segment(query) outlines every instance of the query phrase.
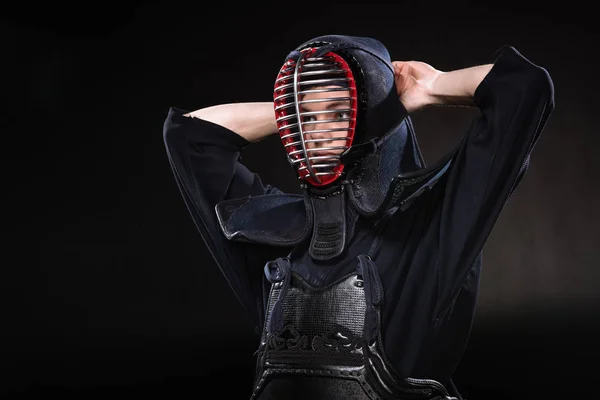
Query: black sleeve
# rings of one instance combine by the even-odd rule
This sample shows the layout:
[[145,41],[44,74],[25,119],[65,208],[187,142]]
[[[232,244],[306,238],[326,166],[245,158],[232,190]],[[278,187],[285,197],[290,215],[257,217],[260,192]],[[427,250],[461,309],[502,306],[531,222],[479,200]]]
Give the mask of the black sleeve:
[[249,171],[240,161],[240,153],[250,142],[226,128],[208,121],[183,116],[187,111],[171,107],[163,127],[163,137],[167,152],[168,159],[184,201],[203,240],[230,286],[259,329],[262,327],[264,292],[262,285],[263,265],[269,260],[286,249],[274,249],[265,246],[228,241],[222,233],[215,212],[215,205],[221,200],[274,193],[281,193],[278,189],[262,183],[258,175]]
[[503,207],[527,171],[531,153],[554,107],[554,89],[552,79],[545,69],[532,63],[520,54],[514,47],[504,46],[497,52],[493,67],[476,90],[474,99],[481,112],[474,120],[463,139],[446,181],[443,198],[439,236],[439,253],[438,264],[440,296],[438,306],[450,303],[457,293],[482,249]]

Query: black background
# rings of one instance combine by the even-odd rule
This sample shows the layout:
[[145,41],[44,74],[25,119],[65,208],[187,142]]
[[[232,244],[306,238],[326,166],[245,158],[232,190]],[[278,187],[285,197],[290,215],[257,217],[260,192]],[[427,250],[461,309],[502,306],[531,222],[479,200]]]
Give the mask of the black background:
[[[77,399],[123,396],[147,396],[248,399],[257,340],[247,318],[212,261],[190,219],[172,175],[162,141],[162,126],[170,105],[190,110],[224,102],[269,101],[274,78],[287,52],[312,36],[334,33],[376,37],[387,45],[394,60],[423,60],[444,71],[491,61],[495,50],[508,43],[532,61],[546,68],[554,79],[556,107],[534,152],[529,172],[500,217],[486,245],[480,300],[469,347],[454,379],[468,399],[536,399],[552,393],[569,398],[598,392],[594,387],[597,372],[600,299],[599,291],[598,133],[596,127],[599,85],[596,56],[599,39],[594,12],[581,3],[565,2],[550,8],[542,3],[419,2],[409,1],[393,5],[363,4],[202,4],[170,2],[108,3],[41,6],[24,4],[5,10],[1,21],[4,116],[2,120],[5,214],[5,259],[2,271],[2,398],[36,398],[52,394]],[[476,112],[470,108],[426,109],[412,116],[426,161],[432,163],[455,144]],[[244,162],[270,182],[285,190],[297,191],[297,183],[274,137],[245,150]],[[34,240],[39,240],[39,258],[33,255]],[[210,387],[226,394],[207,395]]]

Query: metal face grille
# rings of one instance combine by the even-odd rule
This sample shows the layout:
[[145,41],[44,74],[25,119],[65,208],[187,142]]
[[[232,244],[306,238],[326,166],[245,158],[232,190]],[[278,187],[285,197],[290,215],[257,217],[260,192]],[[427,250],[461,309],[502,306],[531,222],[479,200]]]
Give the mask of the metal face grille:
[[340,155],[352,145],[356,124],[357,104],[356,83],[349,66],[343,58],[331,51],[319,57],[312,57],[317,48],[310,48],[302,51],[297,61],[290,59],[283,65],[276,79],[274,91],[274,106],[279,133],[290,163],[296,170],[300,179],[316,186],[324,186],[334,181],[342,174],[344,166],[340,161]]

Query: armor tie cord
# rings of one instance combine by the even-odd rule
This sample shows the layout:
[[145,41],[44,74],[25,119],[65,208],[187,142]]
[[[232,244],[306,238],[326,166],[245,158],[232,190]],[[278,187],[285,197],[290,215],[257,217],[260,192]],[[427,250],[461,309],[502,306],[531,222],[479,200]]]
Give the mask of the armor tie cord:
[[270,331],[276,334],[281,332],[284,326],[283,305],[283,301],[291,280],[291,269],[289,257],[280,257],[275,260],[267,262],[264,268],[266,277],[270,283],[282,282],[282,287],[273,308],[269,322]]
[[379,325],[377,309],[381,304],[383,297],[383,288],[377,272],[375,264],[369,255],[358,255],[357,273],[363,278],[366,305],[364,327],[365,340],[370,343],[374,340],[377,334]]

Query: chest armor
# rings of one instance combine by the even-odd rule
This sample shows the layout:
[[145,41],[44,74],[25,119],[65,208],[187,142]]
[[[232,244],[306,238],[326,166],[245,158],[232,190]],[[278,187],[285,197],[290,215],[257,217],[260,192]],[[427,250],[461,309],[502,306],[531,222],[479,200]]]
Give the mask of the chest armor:
[[265,323],[257,355],[256,374],[252,399],[263,400],[278,399],[372,400],[376,399],[451,400],[446,388],[437,381],[399,377],[385,358],[379,327],[379,312],[383,291],[371,257],[362,255],[358,257],[356,273],[349,274],[326,287],[320,288],[311,287],[300,275],[292,271],[289,259],[281,258],[265,265],[265,274],[272,284],[268,300]]

